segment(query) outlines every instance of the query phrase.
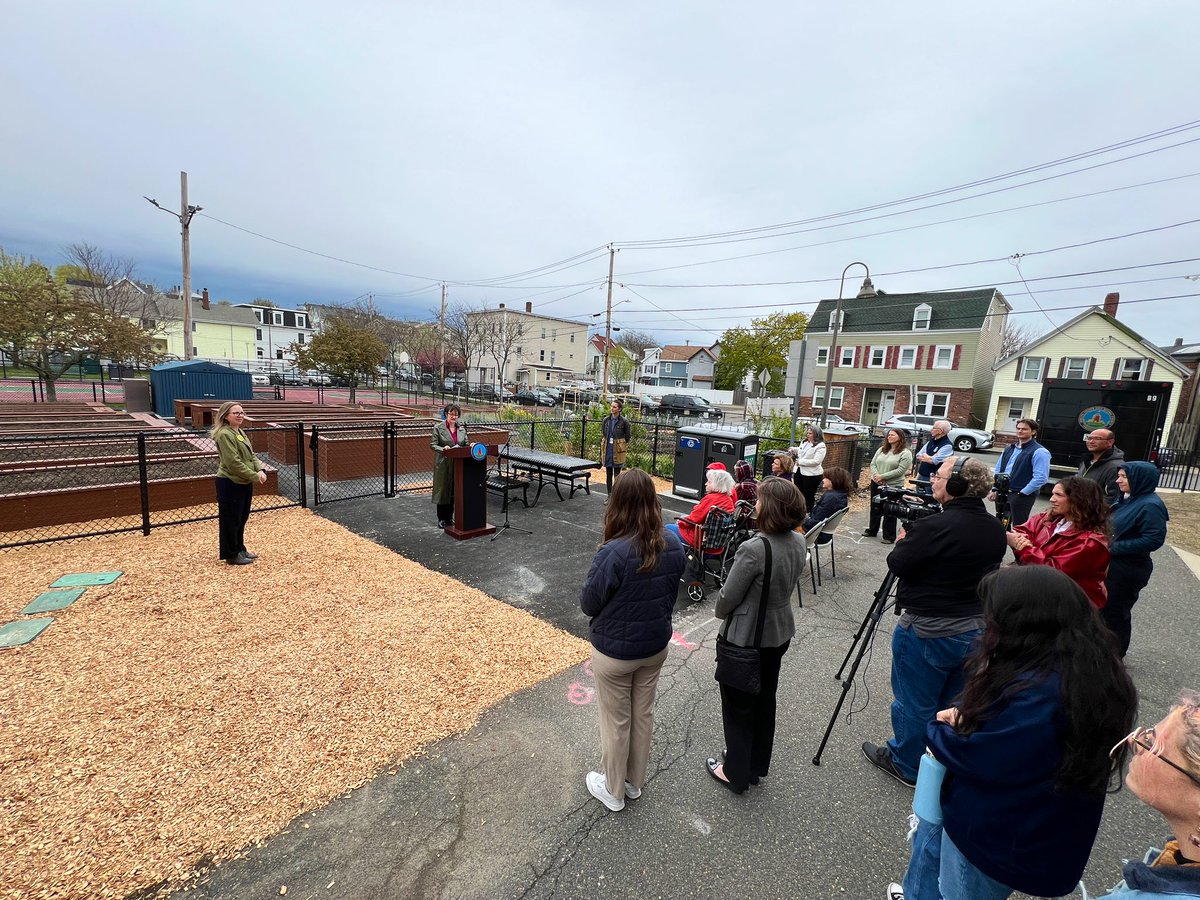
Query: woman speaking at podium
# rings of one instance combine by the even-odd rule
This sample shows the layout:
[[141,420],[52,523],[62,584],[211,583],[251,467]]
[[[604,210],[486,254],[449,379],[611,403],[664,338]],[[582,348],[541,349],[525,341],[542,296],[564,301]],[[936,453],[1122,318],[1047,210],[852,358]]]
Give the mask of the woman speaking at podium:
[[444,456],[442,450],[457,446],[465,446],[468,442],[465,426],[458,424],[462,409],[456,404],[451,404],[445,407],[445,421],[436,423],[433,429],[431,446],[435,455],[435,461],[432,492],[432,502],[436,505],[438,522],[438,527],[444,529],[453,523],[453,475],[452,460]]

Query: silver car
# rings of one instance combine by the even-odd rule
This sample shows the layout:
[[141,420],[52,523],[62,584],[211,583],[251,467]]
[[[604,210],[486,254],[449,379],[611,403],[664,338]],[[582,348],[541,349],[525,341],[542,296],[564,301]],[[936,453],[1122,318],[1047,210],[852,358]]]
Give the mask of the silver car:
[[[960,452],[971,452],[977,450],[990,449],[994,443],[994,434],[978,429],[960,427],[951,421],[952,426],[949,436],[954,449]],[[907,430],[910,435],[928,434],[935,423],[941,420],[941,417],[921,415],[894,415],[883,423],[883,428],[898,427]]]

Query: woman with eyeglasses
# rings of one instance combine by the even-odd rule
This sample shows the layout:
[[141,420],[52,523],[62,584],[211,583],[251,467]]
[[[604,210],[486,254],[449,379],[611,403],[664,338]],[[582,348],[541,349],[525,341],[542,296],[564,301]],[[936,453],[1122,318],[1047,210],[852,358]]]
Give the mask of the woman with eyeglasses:
[[267,479],[262,462],[257,458],[249,438],[242,429],[245,418],[243,407],[236,401],[226,401],[219,408],[209,436],[214,440],[218,454],[218,467],[215,480],[218,507],[219,557],[229,565],[250,565],[259,557],[246,548],[244,538],[245,527],[251,510],[254,483],[265,484]]
[[1186,689],[1165,718],[1153,727],[1136,729],[1113,748],[1114,754],[1132,750],[1126,781],[1130,791],[1165,817],[1173,836],[1163,849],[1150,849],[1142,862],[1131,861],[1125,864],[1123,871],[1124,880],[1106,897],[1145,900],[1180,900],[1200,898],[1200,694]]
[[1066,575],[1048,566],[1007,567],[985,577],[979,587],[986,627],[965,666],[967,681],[954,706],[939,712],[925,733],[930,752],[946,769],[940,793],[942,824],[918,818],[910,865],[903,884],[888,887],[892,900],[1001,900],[1016,891],[1053,898],[1072,892],[1083,873],[1096,836],[1109,783],[1120,770],[1127,749],[1121,745],[1110,755],[1110,746],[1132,727],[1137,701],[1136,690],[1117,655],[1113,639],[1081,588]]

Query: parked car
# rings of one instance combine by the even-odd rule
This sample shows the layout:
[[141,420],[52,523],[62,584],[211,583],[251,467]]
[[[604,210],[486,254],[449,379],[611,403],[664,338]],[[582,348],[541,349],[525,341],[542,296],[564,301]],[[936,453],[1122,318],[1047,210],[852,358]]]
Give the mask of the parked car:
[[678,394],[667,394],[660,399],[660,411],[665,414],[669,414],[681,417],[691,417],[715,420],[723,419],[723,411],[714,406],[702,397],[694,395]]
[[251,375],[252,386],[268,386],[272,383],[271,378],[272,377],[266,374],[257,373]]
[[552,407],[557,405],[557,401],[552,397],[539,391],[526,390],[522,390],[515,393],[513,400],[517,403],[526,406],[547,406]]
[[431,373],[426,372],[421,374],[419,379],[422,384],[429,385],[433,385],[435,381],[435,376]]
[[[977,429],[961,427],[951,421],[952,426],[949,436],[954,448],[961,452],[971,452],[978,449],[990,449],[994,443],[994,435],[989,432]],[[896,427],[905,428],[912,436],[928,435],[932,427],[940,418],[935,416],[917,415],[893,415],[883,423],[883,427]]]
[[[865,423],[846,420],[839,416],[831,414],[826,416],[826,431],[831,431],[837,433],[870,434],[873,428]],[[819,422],[819,417],[815,417],[813,421]]]
[[309,371],[305,376],[308,384],[312,386],[321,385],[329,385],[331,380],[329,376],[325,374],[313,371]]

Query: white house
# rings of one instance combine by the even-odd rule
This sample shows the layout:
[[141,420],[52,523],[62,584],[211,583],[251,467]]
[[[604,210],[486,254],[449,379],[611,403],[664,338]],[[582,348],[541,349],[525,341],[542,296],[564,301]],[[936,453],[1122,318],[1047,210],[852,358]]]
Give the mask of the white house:
[[1038,405],[1046,378],[1085,378],[1164,382],[1173,384],[1166,422],[1174,422],[1183,386],[1191,375],[1188,370],[1116,318],[1119,295],[1112,292],[1106,297],[1103,308],[1091,307],[1061,326],[1039,337],[996,363],[988,417],[983,426],[1002,435],[1014,433],[1016,420],[1024,417],[1039,418]]
[[655,347],[648,347],[643,352],[638,379],[640,383],[648,385],[658,385],[658,368],[663,348]]
[[306,310],[291,310],[250,303],[237,306],[253,311],[256,322],[256,355],[258,360],[276,368],[294,365],[295,357],[286,350],[290,345],[310,343],[315,330],[311,315]]

